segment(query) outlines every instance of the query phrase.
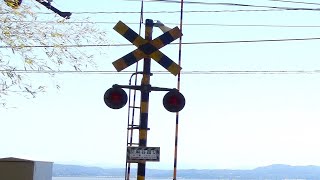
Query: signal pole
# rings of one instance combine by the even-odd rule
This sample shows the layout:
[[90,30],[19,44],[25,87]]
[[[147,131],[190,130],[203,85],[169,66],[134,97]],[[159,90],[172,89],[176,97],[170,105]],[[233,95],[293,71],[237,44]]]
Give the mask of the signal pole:
[[[144,58],[143,71],[143,75],[141,83],[141,101],[140,108],[141,106],[140,113],[139,135],[139,146],[142,147],[146,147],[147,145],[147,141],[148,121],[149,99],[149,94],[151,90],[150,82],[151,72],[151,58],[147,57],[149,58]],[[145,29],[145,39],[149,41],[153,40],[152,39],[153,25],[153,20],[148,19],[146,20]],[[145,180],[146,161],[138,163],[137,176],[137,180]]]

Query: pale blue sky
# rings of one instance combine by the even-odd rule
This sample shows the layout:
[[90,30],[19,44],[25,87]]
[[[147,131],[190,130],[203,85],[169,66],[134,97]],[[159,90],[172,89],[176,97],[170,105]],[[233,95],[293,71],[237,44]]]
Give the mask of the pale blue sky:
[[[178,168],[232,168],[243,169],[279,163],[294,165],[320,165],[319,121],[320,117],[320,88],[319,83],[320,73],[308,74],[185,74],[181,76],[181,92],[186,96],[186,107],[180,112]],[[2,130],[0,131],[1,143],[0,157],[12,156],[38,160],[45,160],[61,163],[96,165],[107,167],[125,167],[127,107],[120,110],[113,110],[106,107],[102,98],[105,91],[114,84],[127,84],[131,75],[89,74],[77,74],[57,74],[54,79],[44,78],[43,74],[31,74],[30,77],[47,83],[50,88],[57,81],[61,87],[60,92],[52,89],[34,99],[26,99],[16,96],[8,97],[9,102],[17,107],[10,109],[0,109]],[[320,70],[320,61],[319,40],[303,41],[183,45],[182,52],[182,66],[184,71],[310,71]],[[184,13],[183,42],[224,41],[303,38],[320,37],[319,27],[303,27],[203,26],[187,25],[194,24],[255,25],[320,26],[319,20],[320,16],[318,11],[271,11],[267,12]],[[172,168],[173,162],[175,115],[165,110],[162,106],[163,92],[152,92],[150,99],[148,146],[161,147],[161,161],[157,163],[147,163],[148,168]],[[54,5],[62,10],[74,12],[121,11],[140,11],[140,1],[109,0],[84,1],[68,0],[54,0]],[[129,43],[111,28],[120,20],[126,23],[139,23],[139,14],[75,14],[69,20],[73,21],[90,16],[92,21],[115,22],[97,25],[106,31],[111,44]],[[98,70],[114,70],[112,62],[131,51],[135,47],[104,47],[105,55],[96,55]],[[295,7],[320,8],[320,6],[277,2],[264,0],[248,1],[243,0],[231,1],[218,1],[202,0],[202,2],[230,2],[242,4]],[[180,5],[175,3],[145,2],[144,11],[180,11]],[[176,78],[169,74],[155,74],[150,81],[153,86],[176,87]],[[178,24],[180,19],[179,13],[164,13],[160,14],[144,14],[144,18],[159,20],[166,24]],[[259,8],[185,4],[185,10],[215,10],[264,9]],[[178,45],[169,45],[161,50],[177,63],[178,55]],[[151,70],[165,70],[160,66],[153,62]],[[138,24],[128,24],[131,28],[138,32]],[[154,37],[159,36],[162,32],[155,28]],[[40,15],[51,19],[55,15]],[[318,1],[305,0],[306,3]],[[134,70],[134,66],[127,69]]]

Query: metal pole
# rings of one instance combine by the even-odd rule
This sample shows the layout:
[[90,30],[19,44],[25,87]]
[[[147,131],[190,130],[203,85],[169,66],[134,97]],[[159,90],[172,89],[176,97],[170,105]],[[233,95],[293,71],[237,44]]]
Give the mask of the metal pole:
[[[173,180],[176,180],[177,178],[177,167],[178,149],[178,143],[179,125],[179,112],[177,112],[176,115],[176,121],[175,136],[175,140],[174,157],[174,167],[173,176]],[[183,10],[184,0],[181,0],[180,20],[180,29],[182,33],[183,12]],[[178,61],[179,66],[181,66],[182,52],[181,54],[182,48],[182,37],[180,37],[179,42],[179,63]],[[180,91],[181,77],[181,75],[179,71],[177,82],[177,87],[178,91]]]
[[[141,93],[140,117],[139,132],[139,147],[146,147],[147,145],[147,139],[148,123],[148,119],[149,99],[150,88],[151,64],[151,58],[144,58],[143,73],[143,77],[141,83],[141,88],[142,86]],[[145,31],[145,39],[148,40],[152,40],[153,22],[153,20],[147,19],[146,18]],[[145,162],[140,162],[138,163],[137,176],[137,180],[145,180],[145,176],[146,162],[144,161]]]

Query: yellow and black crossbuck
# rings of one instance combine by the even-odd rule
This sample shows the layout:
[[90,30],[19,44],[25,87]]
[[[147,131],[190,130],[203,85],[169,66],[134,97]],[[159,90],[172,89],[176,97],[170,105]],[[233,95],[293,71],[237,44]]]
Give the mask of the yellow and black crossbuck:
[[174,75],[178,75],[182,68],[159,50],[161,48],[182,36],[182,34],[178,27],[176,27],[166,32],[160,36],[150,41],[146,40],[140,36],[125,24],[120,21],[114,26],[114,30],[116,31],[128,40],[138,48],[112,63],[118,72],[137,62],[143,58],[152,58],[162,66]]

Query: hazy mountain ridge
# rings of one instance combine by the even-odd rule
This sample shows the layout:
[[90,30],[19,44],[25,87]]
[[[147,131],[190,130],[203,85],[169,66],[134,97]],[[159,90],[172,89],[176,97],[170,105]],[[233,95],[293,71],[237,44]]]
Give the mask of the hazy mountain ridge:
[[[259,167],[251,170],[239,170],[217,169],[186,169],[178,170],[178,176],[181,178],[208,179],[221,178],[231,178],[239,180],[259,180],[266,179],[270,180],[289,179],[298,179],[315,180],[319,180],[320,174],[320,166],[294,166],[277,164],[263,167]],[[53,176],[95,176],[124,177],[124,168],[110,168],[106,169],[98,167],[90,167],[75,165],[71,165],[53,164]],[[146,169],[146,177],[168,178],[172,177],[172,170],[166,170]],[[131,170],[132,175],[136,175],[136,168]]]

